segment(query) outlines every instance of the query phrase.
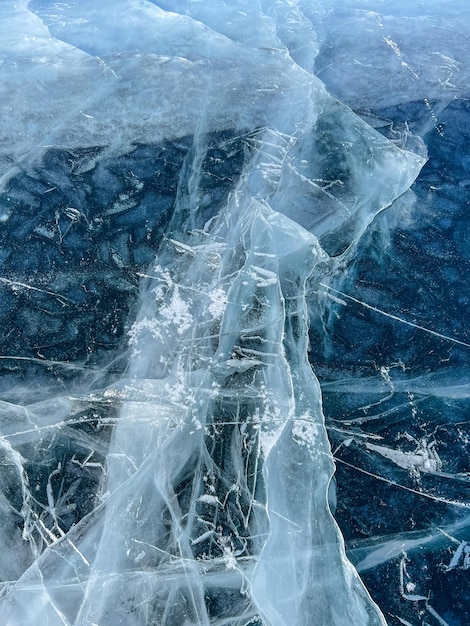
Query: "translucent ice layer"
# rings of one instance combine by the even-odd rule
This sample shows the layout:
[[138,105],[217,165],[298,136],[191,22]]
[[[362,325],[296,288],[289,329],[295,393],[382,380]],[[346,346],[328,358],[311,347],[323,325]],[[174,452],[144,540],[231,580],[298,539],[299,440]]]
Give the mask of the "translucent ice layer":
[[[420,184],[409,190],[426,162],[429,129],[442,139],[438,117],[454,96],[465,97],[468,74],[463,71],[465,27],[459,28],[449,49],[443,49],[444,34],[458,24],[454,12],[432,5],[423,17],[417,6],[407,15],[398,2],[385,12],[373,4],[266,1],[151,1],[6,2],[2,5],[0,82],[2,114],[0,123],[1,299],[0,455],[2,459],[0,505],[0,623],[9,625],[210,625],[332,626],[408,624],[416,607],[422,619],[448,623],[416,581],[407,554],[417,549],[433,550],[449,536],[456,546],[447,571],[468,570],[468,501],[464,462],[453,468],[439,445],[460,433],[450,421],[433,419],[441,404],[460,408],[469,393],[465,355],[444,372],[439,364],[423,373],[414,363],[429,346],[413,341],[395,355],[390,328],[364,318],[373,314],[464,352],[470,345],[459,332],[392,308],[400,278],[387,274],[386,259],[402,263],[392,238],[414,220],[422,226]],[[446,509],[437,523],[410,529],[408,513],[414,497]],[[349,24],[375,41],[369,56],[390,83],[357,69],[365,52],[344,33]],[[384,485],[412,498],[397,515],[407,521],[388,526],[394,500],[381,491]],[[411,59],[396,41],[421,31],[431,42]],[[446,60],[437,82],[426,64],[436,53]],[[372,513],[358,501],[375,494],[385,502],[386,517],[375,504]],[[381,567],[397,562],[396,581],[386,587]],[[467,250],[462,226],[455,227],[456,247]],[[381,586],[403,604],[390,606],[381,595]],[[374,349],[380,354],[369,368],[362,363]],[[411,76],[418,63],[426,66],[422,80]],[[385,29],[382,39],[363,23]],[[340,465],[336,494],[334,453]],[[440,435],[429,436],[426,419]],[[456,89],[453,71],[463,73]],[[418,412],[432,398],[425,417]],[[414,425],[404,428],[405,412]],[[374,282],[366,291],[364,275]]]

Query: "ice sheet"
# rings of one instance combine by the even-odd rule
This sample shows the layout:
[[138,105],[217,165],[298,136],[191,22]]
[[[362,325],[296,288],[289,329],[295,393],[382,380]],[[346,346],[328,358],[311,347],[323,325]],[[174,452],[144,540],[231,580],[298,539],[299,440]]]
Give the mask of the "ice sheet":
[[[1,313],[0,450],[2,457],[0,519],[1,623],[13,626],[38,624],[287,625],[457,624],[469,605],[460,577],[468,568],[468,340],[465,316],[466,218],[462,218],[468,167],[458,121],[467,120],[466,19],[455,12],[459,3],[419,4],[382,3],[135,1],[32,2],[4,2],[0,36]],[[450,576],[460,597],[445,605]],[[442,306],[444,285],[455,306]],[[453,151],[463,156],[451,175]]]

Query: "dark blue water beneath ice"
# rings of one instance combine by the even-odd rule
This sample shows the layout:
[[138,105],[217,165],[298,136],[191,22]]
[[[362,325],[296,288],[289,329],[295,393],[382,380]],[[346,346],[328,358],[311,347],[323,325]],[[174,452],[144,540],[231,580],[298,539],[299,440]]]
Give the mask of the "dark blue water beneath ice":
[[[407,552],[405,540],[424,536],[437,528],[456,525],[458,540],[465,540],[468,532],[468,510],[445,503],[444,499],[464,501],[468,498],[470,407],[468,399],[470,334],[468,324],[470,293],[468,277],[470,268],[470,161],[467,154],[470,137],[470,105],[468,100],[456,100],[440,113],[440,129],[432,128],[425,138],[430,157],[412,188],[417,197],[410,215],[396,207],[377,217],[353,269],[346,269],[342,290],[378,310],[348,299],[331,324],[331,341],[325,344],[323,353],[311,356],[322,364],[316,369],[323,384],[333,377],[363,376],[387,379],[382,394],[362,393],[357,388],[353,394],[328,393],[329,385],[324,385],[324,404],[334,450],[336,446],[338,502],[336,515],[351,551],[353,561],[358,562],[365,554],[356,548],[369,537],[396,537],[404,546],[394,558],[362,574],[374,597],[389,616],[399,615],[413,623],[419,623],[423,601],[409,602],[397,593],[403,569],[416,586],[412,591],[429,597],[429,602],[450,626],[463,626],[469,620],[470,598],[466,570],[448,569],[456,545],[449,545],[443,533],[430,547],[418,542]],[[338,427],[348,430],[355,419],[386,442],[405,450],[415,450],[417,442],[434,443],[447,469],[461,477],[461,481],[423,475],[414,478],[385,459],[379,469],[355,443],[343,446],[348,434],[338,435]],[[420,124],[419,104],[378,111],[380,117],[399,123],[413,118]],[[396,227],[390,237],[385,224],[396,210]],[[413,489],[441,498],[440,503],[413,493]],[[421,328],[384,316],[382,310]],[[390,482],[376,480],[378,473]],[[406,491],[392,481],[411,489]]]

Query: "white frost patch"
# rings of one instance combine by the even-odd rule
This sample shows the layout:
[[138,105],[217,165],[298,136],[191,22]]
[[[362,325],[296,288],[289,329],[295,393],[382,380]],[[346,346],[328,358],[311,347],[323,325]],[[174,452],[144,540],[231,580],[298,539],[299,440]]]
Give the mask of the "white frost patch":
[[222,504],[216,496],[208,494],[203,494],[198,498],[198,502],[203,502],[203,503],[212,505],[216,506],[218,505],[223,506]]
[[[48,239],[52,240],[55,238],[56,234],[55,230],[47,228],[45,225],[40,225],[35,228],[34,227],[34,232],[43,236],[47,238]],[[7,221],[5,220],[0,220],[1,221]]]
[[221,287],[215,289],[208,294],[211,300],[211,302],[208,307],[208,311],[211,316],[216,319],[220,318],[223,314],[227,303],[227,297],[225,292]]
[[423,444],[414,452],[404,452],[383,446],[370,443],[364,444],[368,449],[378,453],[384,457],[389,459],[401,468],[412,471],[436,472],[442,469],[442,463],[437,453],[432,444],[428,446]]
[[178,285],[175,285],[170,302],[161,308],[160,313],[166,320],[175,326],[178,334],[182,334],[191,327],[193,320],[188,303],[181,298]]
[[314,449],[316,446],[316,442],[318,435],[318,426],[312,421],[312,417],[307,413],[303,413],[300,417],[295,419],[292,431],[292,436],[297,443],[302,446],[306,446],[310,449]]
[[158,264],[153,268],[154,278],[161,282],[152,290],[155,296],[156,302],[158,303],[164,300],[165,295],[169,289],[173,284],[171,276],[168,270],[164,269]]
[[140,561],[144,558],[146,554],[145,551],[141,551],[136,557],[135,555],[134,562],[138,563]]
[[121,213],[135,207],[137,205],[137,201],[132,197],[132,192],[130,193],[123,193],[119,194],[118,199],[114,202],[112,206],[108,208],[104,211],[104,216],[109,216]]
[[272,407],[266,407],[263,414],[260,419],[256,414],[253,418],[254,428],[258,427],[259,431],[260,443],[264,456],[267,457],[272,448],[275,446],[283,429],[284,423],[279,407],[274,406]]
[[187,388],[181,378],[179,381],[165,384],[164,388],[166,393],[169,400],[175,403],[180,403],[187,399],[189,394]]
[[227,571],[228,570],[233,570],[237,569],[237,561],[232,549],[228,546],[226,546],[228,545],[224,546],[223,551],[224,559]]
[[280,433],[282,429],[280,427],[277,431],[261,432],[260,435],[260,442],[261,448],[265,457],[267,457],[272,448],[274,447],[278,440]]
[[133,324],[128,333],[129,341],[129,345],[133,346],[137,344],[141,336],[144,332],[148,331],[154,339],[159,339],[161,336],[157,321],[156,320],[145,317],[143,319]]

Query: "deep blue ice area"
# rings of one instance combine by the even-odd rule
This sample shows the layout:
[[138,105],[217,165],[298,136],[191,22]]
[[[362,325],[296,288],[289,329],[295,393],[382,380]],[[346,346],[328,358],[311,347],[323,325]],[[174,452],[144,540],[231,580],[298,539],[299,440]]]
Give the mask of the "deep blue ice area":
[[2,1],[0,31],[0,624],[8,626],[144,626],[467,626],[470,622],[470,331],[468,326],[470,251],[470,13],[464,0],[230,0]]

